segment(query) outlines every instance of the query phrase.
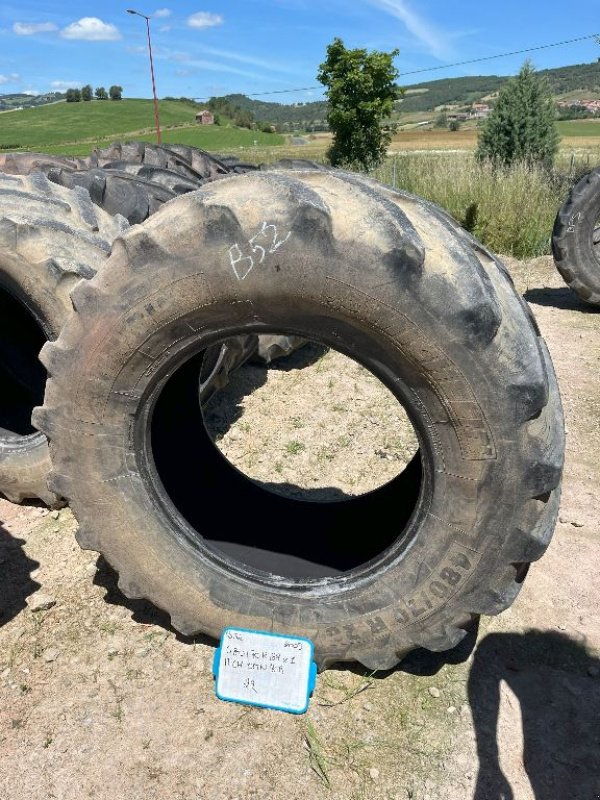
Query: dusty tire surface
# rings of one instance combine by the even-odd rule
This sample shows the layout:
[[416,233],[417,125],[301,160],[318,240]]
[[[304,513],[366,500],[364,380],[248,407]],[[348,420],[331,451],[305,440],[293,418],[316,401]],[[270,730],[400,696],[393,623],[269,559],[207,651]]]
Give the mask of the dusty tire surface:
[[176,197],[179,193],[170,188],[138,175],[123,171],[96,168],[87,170],[75,171],[51,168],[46,174],[52,182],[70,189],[80,186],[89,193],[92,202],[112,216],[120,214],[132,225],[141,223],[154,213],[166,202]]
[[19,177],[0,174],[0,374],[0,492],[15,503],[28,498],[38,498],[50,504],[56,501],[56,496],[47,489],[46,478],[50,463],[46,438],[29,426],[31,410],[42,398],[47,375],[36,359],[44,341],[55,339],[71,310],[70,291],[81,278],[91,278],[108,257],[113,239],[128,226],[125,220],[112,218],[93,205],[87,192],[81,188],[71,191],[53,184],[42,174]]
[[[50,374],[44,407],[34,413],[35,424],[51,438],[53,465],[50,487],[70,500],[80,526],[79,544],[101,552],[120,574],[120,588],[129,597],[145,597],[170,613],[174,627],[188,635],[202,631],[217,638],[227,624],[306,635],[314,641],[319,665],[356,660],[371,669],[389,669],[414,647],[443,650],[458,644],[476,615],[499,613],[515,600],[531,562],[543,555],[556,523],[564,449],[562,410],[553,370],[545,345],[504,270],[492,256],[425,201],[350,175],[315,171],[256,173],[228,178],[175,201],[115,243],[108,268],[73,291],[74,312],[55,344],[46,344],[41,357]],[[420,452],[399,477],[369,495],[317,506],[280,497],[247,480],[224,462],[189,409],[197,402],[197,356],[209,345],[222,338],[259,332],[303,336],[334,347],[372,370],[404,406],[419,437]],[[211,514],[205,509],[229,502],[227,516]]]
[[91,167],[104,167],[117,162],[126,162],[142,164],[172,170],[191,180],[203,181],[212,179],[227,174],[229,170],[220,161],[204,151],[192,147],[175,145],[166,145],[158,146],[143,142],[116,142],[108,147],[95,150],[86,162]]
[[585,302],[594,306],[600,306],[600,167],[588,174],[578,182],[559,211],[555,221],[552,238],[552,248],[555,264],[568,286]]

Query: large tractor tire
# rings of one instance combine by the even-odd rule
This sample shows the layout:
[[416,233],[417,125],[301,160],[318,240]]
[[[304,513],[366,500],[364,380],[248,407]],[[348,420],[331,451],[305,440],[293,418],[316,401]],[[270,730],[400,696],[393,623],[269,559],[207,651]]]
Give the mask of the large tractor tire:
[[88,192],[81,188],[70,191],[52,183],[42,174],[20,177],[0,174],[0,493],[15,503],[28,498],[38,498],[49,504],[56,503],[57,497],[47,489],[46,479],[50,464],[47,442],[31,425],[31,410],[43,400],[46,374],[38,359],[39,350],[46,341],[55,339],[71,309],[70,291],[81,278],[90,278],[107,259],[114,239],[129,226],[122,217],[113,218],[92,204]]
[[[456,646],[477,615],[498,613],[514,602],[531,563],[544,553],[556,523],[564,444],[560,399],[547,348],[507,275],[492,256],[434,207],[417,198],[347,174],[316,171],[257,173],[227,178],[176,200],[116,242],[107,268],[72,293],[75,310],[56,343],[45,346],[41,357],[50,374],[44,407],[34,413],[35,424],[52,439],[52,489],[69,499],[80,524],[79,544],[102,553],[120,574],[119,585],[128,598],[147,598],[170,613],[173,625],[185,634],[204,632],[216,638],[227,625],[306,635],[314,641],[321,668],[336,661],[359,661],[370,669],[389,669],[414,647],[443,650]],[[420,451],[399,476],[375,492],[336,503],[309,503],[281,496],[247,479],[223,458],[208,437],[198,411],[198,360],[206,347],[227,337],[268,332],[300,336],[332,346],[357,360],[384,383],[407,411],[419,438]]]
[[552,236],[552,249],[556,266],[566,283],[585,303],[600,307],[600,167],[588,174],[578,182],[557,215]]

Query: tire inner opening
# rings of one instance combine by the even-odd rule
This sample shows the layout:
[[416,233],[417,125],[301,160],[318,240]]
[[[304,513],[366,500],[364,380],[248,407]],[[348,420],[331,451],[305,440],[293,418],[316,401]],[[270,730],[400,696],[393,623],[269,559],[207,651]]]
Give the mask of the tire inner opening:
[[268,366],[252,357],[229,375],[201,410],[198,392],[200,372],[205,382],[208,354],[201,353],[188,360],[169,379],[157,399],[150,424],[150,441],[157,491],[168,509],[171,503],[185,521],[180,530],[198,548],[236,567],[242,574],[259,573],[262,581],[274,575],[298,582],[344,575],[365,569],[402,541],[421,492],[422,464],[416,433],[402,405],[370,371],[338,352],[310,342],[295,353]]
[[39,352],[46,342],[46,337],[34,317],[26,307],[9,292],[0,287],[0,439],[8,441],[36,433],[31,423],[31,414],[34,407],[43,404],[47,372],[38,359]]

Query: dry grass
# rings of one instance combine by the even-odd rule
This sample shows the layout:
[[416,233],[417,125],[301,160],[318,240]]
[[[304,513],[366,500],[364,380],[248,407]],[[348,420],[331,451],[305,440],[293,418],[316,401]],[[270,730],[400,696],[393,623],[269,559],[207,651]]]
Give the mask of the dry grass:
[[556,175],[550,176],[543,169],[532,169],[519,165],[504,169],[494,169],[489,165],[478,165],[470,153],[405,153],[391,158],[380,168],[374,172],[374,178],[421,196],[445,208],[463,225],[492,250],[520,258],[534,257],[550,252],[550,237],[556,213],[566,197],[570,187],[570,178]]

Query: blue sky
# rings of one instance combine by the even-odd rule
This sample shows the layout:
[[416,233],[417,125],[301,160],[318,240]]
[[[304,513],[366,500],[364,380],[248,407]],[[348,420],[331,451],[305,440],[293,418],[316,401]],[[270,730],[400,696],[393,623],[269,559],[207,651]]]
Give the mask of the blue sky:
[[[220,0],[147,3],[129,0],[138,11],[152,16],[151,24],[158,94],[204,98],[217,94],[266,92],[315,86],[317,70],[329,42],[337,35],[349,46],[401,51],[396,63],[401,73],[430,68],[600,32],[599,0],[578,0],[577,5],[520,0],[448,2],[444,0]],[[76,4],[42,0],[0,4],[0,93],[61,90],[74,85],[123,85],[125,97],[147,97],[151,95],[144,19],[126,14],[127,2],[81,0]],[[600,56],[600,46],[592,40],[540,51],[531,56],[538,68],[594,61]],[[449,68],[400,79],[403,85],[437,78],[476,74],[511,74],[517,71],[525,56],[514,56],[476,65]],[[262,97],[289,103],[321,98],[319,89]]]

